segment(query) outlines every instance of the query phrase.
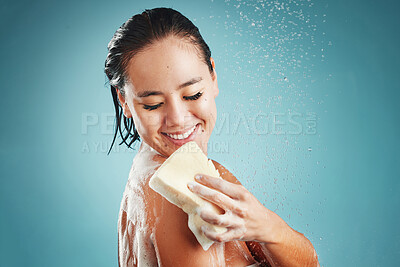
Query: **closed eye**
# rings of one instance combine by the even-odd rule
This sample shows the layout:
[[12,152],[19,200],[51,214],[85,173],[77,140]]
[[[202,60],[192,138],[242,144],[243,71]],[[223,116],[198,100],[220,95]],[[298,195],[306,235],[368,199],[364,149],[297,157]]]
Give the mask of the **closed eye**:
[[143,107],[144,109],[148,110],[152,111],[150,110],[154,110],[158,108],[163,104],[161,103],[154,105],[148,105],[144,104]]
[[197,94],[190,96],[184,96],[183,98],[186,100],[196,100],[200,98],[202,96],[203,92],[198,92]]

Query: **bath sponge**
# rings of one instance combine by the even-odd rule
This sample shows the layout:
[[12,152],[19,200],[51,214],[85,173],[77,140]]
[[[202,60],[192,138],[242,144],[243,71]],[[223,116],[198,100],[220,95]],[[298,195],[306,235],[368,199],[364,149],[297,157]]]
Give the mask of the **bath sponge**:
[[204,250],[207,250],[214,242],[206,237],[201,230],[201,226],[206,226],[215,232],[222,233],[228,230],[224,227],[215,226],[202,220],[197,211],[199,208],[212,210],[218,213],[222,213],[218,207],[194,194],[187,187],[187,183],[194,180],[194,176],[199,173],[221,178],[213,163],[206,156],[195,142],[192,141],[185,144],[175,151],[159,168],[150,179],[149,186],[155,191],[160,194],[170,202],[180,208],[188,214],[188,226]]

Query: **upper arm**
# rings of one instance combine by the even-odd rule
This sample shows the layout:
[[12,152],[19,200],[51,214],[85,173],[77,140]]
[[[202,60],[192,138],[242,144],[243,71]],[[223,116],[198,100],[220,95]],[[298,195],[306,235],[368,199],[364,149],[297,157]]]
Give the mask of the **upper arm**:
[[160,265],[168,267],[171,266],[209,266],[210,263],[220,260],[224,262],[223,249],[222,251],[222,255],[216,252],[224,244],[217,244],[215,243],[205,252],[188,227],[188,215],[179,208],[160,197],[160,204],[156,209],[160,213],[154,226],[154,240],[153,240],[157,255],[158,260]]
[[[228,248],[225,243],[215,243],[205,252],[188,226],[188,215],[182,210],[169,202],[165,198],[154,192],[154,203],[158,203],[155,207],[155,219],[153,241],[157,255],[159,265],[168,267],[171,266],[211,266],[209,265],[225,266],[225,260],[243,264],[248,261],[242,257],[235,254],[230,256],[233,259],[225,259],[225,255],[227,249],[231,252],[237,252],[238,247],[231,246]],[[213,161],[214,165],[219,172],[222,178],[230,182],[241,185],[237,178],[218,162]]]
[[135,232],[133,223],[127,218],[127,213],[121,209],[120,213],[120,217],[118,221],[118,266],[127,266],[136,267],[137,257],[139,256],[134,252],[136,252],[133,245]]

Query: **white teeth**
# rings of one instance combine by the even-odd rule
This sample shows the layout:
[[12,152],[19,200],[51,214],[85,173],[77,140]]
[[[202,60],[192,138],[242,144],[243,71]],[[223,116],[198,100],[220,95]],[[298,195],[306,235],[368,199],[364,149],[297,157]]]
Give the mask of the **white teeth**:
[[169,134],[167,133],[166,135],[174,139],[180,140],[185,139],[195,130],[196,126],[197,125],[193,126],[190,130],[183,134],[175,135],[177,134]]

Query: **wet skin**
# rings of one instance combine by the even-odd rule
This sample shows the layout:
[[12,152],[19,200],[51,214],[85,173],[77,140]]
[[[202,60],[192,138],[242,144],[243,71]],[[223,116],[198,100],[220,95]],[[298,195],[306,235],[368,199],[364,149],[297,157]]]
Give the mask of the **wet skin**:
[[[221,261],[215,266],[245,266],[255,262],[254,258],[258,261],[269,262],[274,266],[318,266],[318,261],[311,243],[301,234],[293,230],[276,214],[266,208],[228,172],[221,175],[225,182],[205,176],[192,185],[191,190],[207,200],[216,204],[227,212],[221,215],[202,212],[201,217],[210,223],[228,227],[228,231],[220,236],[206,229],[202,229],[205,235],[216,242],[207,252],[203,250],[187,227],[187,214],[167,201],[148,187],[149,174],[145,177],[133,177],[130,182],[134,183],[136,188],[140,188],[137,201],[143,203],[144,209],[145,223],[128,219],[140,216],[129,214],[122,208],[119,222],[120,250],[120,259],[123,266],[132,266],[138,250],[134,245],[138,238],[143,241],[148,256],[155,265],[172,266],[213,266],[209,264]],[[193,45],[176,37],[169,37],[152,44],[137,54],[130,60],[127,69],[129,80],[126,86],[117,92],[125,116],[133,119],[136,128],[142,140],[156,150],[158,159],[162,162],[184,143],[194,140],[207,155],[207,144],[215,124],[217,114],[215,100],[219,92],[214,60],[210,58],[215,71],[210,73],[208,67],[198,55]],[[216,168],[224,168],[218,164]],[[253,258],[247,248],[250,248]],[[133,200],[123,199],[128,202]]]
[[[139,202],[144,204],[142,210],[135,209],[131,210],[122,204],[118,223],[119,243],[119,262],[120,266],[135,266],[139,263],[143,264],[143,254],[137,249],[138,245],[137,238],[140,238],[140,242],[147,257],[146,261],[152,266],[235,266],[241,267],[256,263],[247,247],[246,243],[242,241],[234,241],[222,243],[215,243],[205,252],[187,226],[188,220],[187,214],[177,207],[155,192],[147,185],[151,174],[144,177],[134,175],[130,177],[129,185],[131,194],[124,194],[123,203],[138,205]],[[224,178],[231,179],[234,177],[218,163],[214,162],[215,165]],[[159,156],[155,156],[157,161],[161,164],[165,159],[165,157]]]

